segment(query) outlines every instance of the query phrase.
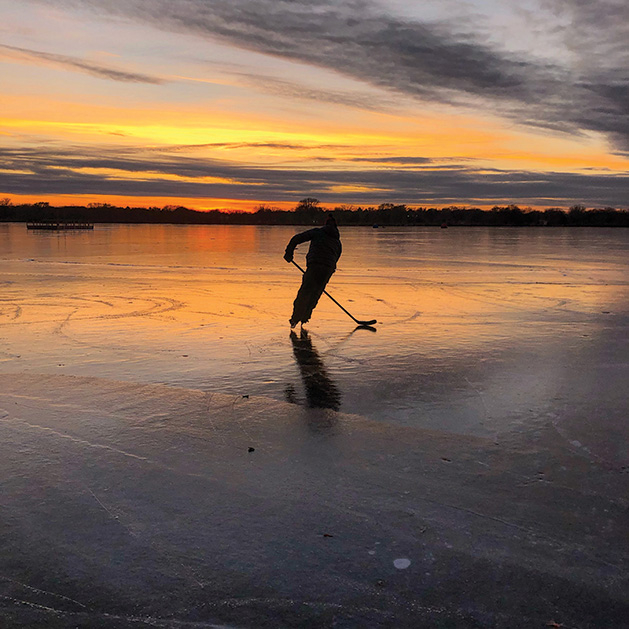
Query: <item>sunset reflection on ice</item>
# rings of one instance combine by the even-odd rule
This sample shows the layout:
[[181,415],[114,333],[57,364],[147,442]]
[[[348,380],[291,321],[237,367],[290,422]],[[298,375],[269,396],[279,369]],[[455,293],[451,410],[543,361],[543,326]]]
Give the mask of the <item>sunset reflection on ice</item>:
[[[626,374],[626,338],[619,332],[627,322],[627,237],[622,230],[501,229],[341,228],[345,252],[327,290],[358,318],[377,318],[377,333],[355,329],[352,321],[332,302],[323,297],[308,327],[310,343],[341,396],[340,410],[390,422],[470,434],[491,435],[523,427],[563,399],[575,401],[603,380],[611,385]],[[287,399],[308,404],[289,336],[288,318],[300,278],[296,269],[282,260],[283,247],[299,227],[214,226],[97,226],[93,233],[28,233],[22,224],[1,226],[3,285],[0,326],[3,343],[0,370],[85,375],[141,382],[159,382],[195,389]],[[612,392],[607,402],[613,406],[621,403]],[[579,364],[578,378],[571,370]]]

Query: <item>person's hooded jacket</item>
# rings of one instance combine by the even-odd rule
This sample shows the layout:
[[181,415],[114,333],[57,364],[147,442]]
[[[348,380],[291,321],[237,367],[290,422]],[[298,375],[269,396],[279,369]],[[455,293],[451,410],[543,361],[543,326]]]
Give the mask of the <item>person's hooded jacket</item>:
[[306,258],[307,264],[310,265],[314,264],[321,265],[336,269],[336,264],[342,252],[342,248],[339,231],[335,223],[329,220],[325,226],[308,230],[295,235],[288,243],[284,256],[287,261],[292,261],[294,252],[296,246],[306,241],[310,241],[310,246]]

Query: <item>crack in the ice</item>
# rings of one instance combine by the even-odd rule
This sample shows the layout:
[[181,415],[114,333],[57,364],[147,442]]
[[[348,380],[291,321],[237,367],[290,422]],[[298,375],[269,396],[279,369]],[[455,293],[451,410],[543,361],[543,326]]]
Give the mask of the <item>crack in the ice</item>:
[[61,438],[67,439],[73,442],[93,448],[108,450],[128,457],[152,463],[148,458],[109,446],[91,442],[87,440],[72,436],[66,433],[59,432],[51,428],[32,423],[17,417],[12,417],[7,420],[10,421],[21,423],[29,427],[50,433]]
[[27,606],[46,611],[51,612],[56,615],[64,615],[70,613],[43,605],[19,599],[17,599],[3,595],[0,595],[0,599],[11,601],[11,602]]
[[[288,598],[271,598],[248,597],[244,598],[230,598],[202,603],[204,608],[217,609],[226,608],[235,609],[250,606],[265,606],[270,610],[287,610],[304,607],[319,611],[331,611],[365,614],[382,619],[392,619],[396,612],[390,608],[380,608],[357,605],[345,605],[341,603],[331,603],[322,601],[296,600]],[[27,606],[60,616],[65,616],[74,620],[99,618],[108,620],[138,623],[154,627],[181,627],[213,629],[227,629],[228,625],[218,625],[210,621],[189,621],[172,618],[163,619],[150,616],[141,617],[101,612],[71,612],[57,609],[31,602],[0,595],[0,599]],[[474,621],[477,615],[466,609],[422,605],[411,599],[405,605],[408,611],[425,614],[435,617]],[[513,616],[492,610],[491,614],[493,618],[508,621],[514,620]],[[532,619],[519,615],[518,620],[531,620],[532,626]],[[570,629],[578,629],[575,625]]]
[[135,537],[136,535],[125,523],[121,521],[119,517],[114,514],[96,495],[86,484],[85,487],[97,502],[113,520],[119,524],[124,527],[131,536]]
[[[25,395],[12,392],[3,393],[4,397],[16,398],[21,401],[15,403],[21,407],[40,411],[44,410],[40,407],[26,404],[21,400],[41,401],[44,402],[49,406],[55,409],[72,409],[84,413],[92,415],[94,411],[83,406],[83,405],[71,402],[55,402],[47,397],[32,395]],[[128,415],[107,411],[106,416],[110,418],[115,418],[127,420],[131,419]],[[63,378],[75,378],[75,376],[63,376]]]
[[0,598],[13,603],[30,607],[59,616],[66,616],[77,620],[86,618],[91,619],[98,618],[117,621],[125,621],[135,623],[141,623],[149,626],[166,628],[175,626],[188,627],[194,628],[195,627],[211,629],[226,629],[226,625],[217,625],[211,622],[195,621],[185,621],[174,619],[162,619],[154,618],[149,616],[143,617],[119,615],[100,612],[91,613],[81,612],[72,612],[61,610],[36,603],[6,596],[0,594]]
[[489,422],[489,413],[484,397],[479,389],[475,386],[472,383],[467,377],[464,378],[469,385],[477,394],[481,401],[484,411],[485,418],[485,422]]
[[199,580],[192,568],[186,565],[173,555],[159,545],[159,543],[149,538],[142,539],[139,535],[132,530],[131,526],[127,525],[121,518],[113,513],[98,497],[89,486],[82,484],[103,509],[116,523],[120,525],[128,532],[130,536],[141,542],[139,543],[145,543],[155,551],[161,554],[169,560],[169,563],[175,563],[179,564],[189,578],[191,578],[201,589],[205,589],[205,584]]
[[227,443],[225,438],[219,430],[218,430],[210,412],[210,408],[214,395],[213,393],[207,393],[205,397],[206,397],[206,407],[205,409],[206,413],[206,417],[214,434],[218,435],[224,447],[227,447]]
[[585,546],[569,542],[538,532],[534,530],[497,517],[460,506],[435,500],[421,495],[419,499],[439,505],[457,510],[482,518],[491,520],[522,531],[533,537],[551,542],[561,547],[567,547],[576,548],[592,561],[617,570],[622,570],[622,567],[607,561],[597,556],[592,555]]
[[82,603],[76,600],[66,596],[49,591],[33,587],[21,582],[6,576],[0,574],[0,579],[10,582],[32,591],[48,595],[75,603],[81,607],[87,609],[88,607]]

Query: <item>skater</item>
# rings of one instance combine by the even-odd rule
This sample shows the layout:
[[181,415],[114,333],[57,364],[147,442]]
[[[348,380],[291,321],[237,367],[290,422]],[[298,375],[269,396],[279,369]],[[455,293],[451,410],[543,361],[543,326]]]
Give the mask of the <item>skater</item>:
[[307,267],[302,279],[302,283],[294,302],[293,313],[290,319],[290,327],[295,327],[299,322],[306,323],[310,319],[312,312],[332,275],[336,269],[336,264],[341,254],[342,250],[339,231],[334,217],[330,214],[327,218],[323,227],[311,229],[295,235],[288,244],[285,251],[284,258],[289,263],[293,261],[294,249],[299,244],[310,240],[310,246],[306,257]]

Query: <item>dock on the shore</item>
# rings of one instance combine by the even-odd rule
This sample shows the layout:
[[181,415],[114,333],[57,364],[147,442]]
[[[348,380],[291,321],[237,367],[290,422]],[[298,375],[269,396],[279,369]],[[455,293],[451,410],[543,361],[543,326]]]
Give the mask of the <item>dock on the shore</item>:
[[36,221],[27,223],[27,229],[32,230],[93,230],[94,227],[93,223],[78,221]]

